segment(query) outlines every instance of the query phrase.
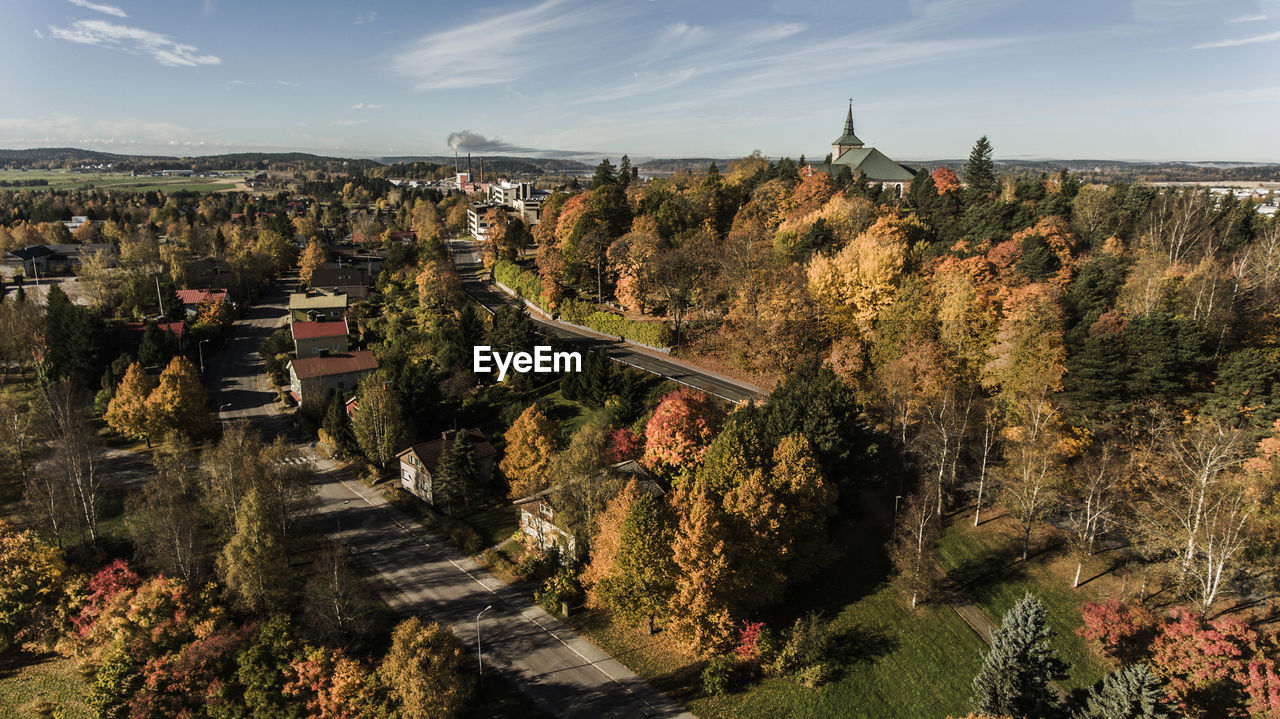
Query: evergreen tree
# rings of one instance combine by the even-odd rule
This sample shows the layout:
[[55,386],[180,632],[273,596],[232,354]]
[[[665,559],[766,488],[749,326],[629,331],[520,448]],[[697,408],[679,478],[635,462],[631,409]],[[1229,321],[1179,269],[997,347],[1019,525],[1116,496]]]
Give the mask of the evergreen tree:
[[341,455],[349,450],[355,441],[351,423],[346,410],[346,403],[341,393],[334,393],[329,402],[321,428],[326,432],[336,452]]
[[471,302],[462,307],[458,317],[458,337],[468,359],[472,353],[472,347],[484,344],[485,339],[488,332],[484,322]]
[[1176,715],[1165,703],[1166,694],[1159,680],[1150,670],[1145,663],[1136,663],[1115,671],[1089,691],[1084,709],[1076,713],[1072,719],[1171,719]]
[[468,507],[476,492],[478,481],[478,472],[470,439],[466,431],[458,429],[451,439],[447,440],[433,477],[433,496],[435,504],[443,504],[447,512],[452,512],[457,505]]
[[621,157],[618,169],[618,184],[625,189],[631,182],[633,169],[628,155],[626,153]]
[[653,632],[655,618],[665,615],[669,599],[674,591],[675,569],[672,554],[673,529],[661,500],[640,489],[621,527],[614,572],[600,589],[606,604],[634,625],[645,621],[649,634]]
[[992,156],[992,146],[984,134],[975,144],[970,154],[965,172],[965,179],[968,193],[971,203],[979,203],[994,195],[997,188],[997,180],[994,162]]
[[611,162],[606,157],[597,165],[590,188],[593,190],[602,186],[614,184],[616,182],[615,169]]
[[1058,697],[1050,681],[1065,678],[1067,666],[1058,658],[1049,643],[1054,634],[1045,626],[1045,611],[1043,605],[1028,592],[1004,617],[1000,628],[992,634],[991,650],[986,654],[982,668],[973,681],[972,707],[976,713],[995,716],[1046,717],[1056,715],[1058,708]]
[[298,716],[296,709],[284,695],[284,687],[291,673],[291,664],[303,656],[303,646],[293,635],[289,618],[283,615],[275,615],[262,624],[256,636],[236,657],[236,679],[243,688],[243,700],[250,716],[282,719]]
[[57,283],[49,286],[46,301],[45,328],[45,339],[48,348],[47,357],[51,378],[68,377],[82,387],[90,387],[99,375],[98,354],[102,330],[100,320],[89,309],[75,305]]
[[156,322],[147,322],[138,350],[138,359],[144,367],[156,367],[166,365],[178,352],[177,340],[171,333],[160,329]]

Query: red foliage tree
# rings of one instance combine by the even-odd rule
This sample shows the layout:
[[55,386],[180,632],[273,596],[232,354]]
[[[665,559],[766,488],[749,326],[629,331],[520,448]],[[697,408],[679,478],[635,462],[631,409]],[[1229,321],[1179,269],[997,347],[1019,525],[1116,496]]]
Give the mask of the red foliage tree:
[[760,662],[760,652],[759,641],[765,623],[744,621],[739,633],[739,641],[734,653],[741,659],[748,662]]
[[678,472],[688,470],[700,462],[714,436],[719,417],[719,413],[709,396],[701,392],[683,387],[669,393],[663,397],[646,426],[643,462],[648,466],[669,468]]
[[1244,689],[1240,682],[1249,675],[1248,664],[1260,658],[1259,633],[1243,621],[1233,618],[1222,618],[1210,623],[1201,614],[1180,608],[1172,617],[1162,623],[1152,644],[1151,662],[1157,673],[1166,679],[1169,699],[1191,715],[1210,708],[1220,716],[1230,716],[1223,713],[1241,702]]
[[1085,602],[1079,611],[1085,624],[1075,631],[1083,638],[1099,641],[1107,652],[1114,656],[1128,657],[1144,652],[1152,640],[1158,618],[1143,604],[1129,604],[1114,597],[1102,603]]
[[1245,689],[1249,716],[1264,719],[1280,719],[1280,673],[1278,673],[1275,661],[1271,659],[1258,659],[1249,662],[1238,679]]
[[80,639],[88,639],[98,617],[112,600],[122,592],[137,588],[141,583],[140,577],[130,569],[127,562],[122,559],[116,559],[93,575],[87,587],[88,593],[83,607],[71,620]]
[[142,688],[130,701],[130,715],[137,717],[174,717],[217,716],[219,707],[228,705],[235,699],[227,693],[229,678],[235,675],[237,649],[257,630],[254,625],[237,628],[225,625],[215,628],[215,622],[209,621],[198,627],[195,639],[179,649],[149,661],[142,669]]
[[606,451],[609,463],[616,463],[639,457],[644,449],[644,438],[628,428],[621,428],[611,431],[607,438]]
[[960,189],[961,185],[955,173],[946,167],[940,167],[932,173],[932,178],[938,194],[940,195]]

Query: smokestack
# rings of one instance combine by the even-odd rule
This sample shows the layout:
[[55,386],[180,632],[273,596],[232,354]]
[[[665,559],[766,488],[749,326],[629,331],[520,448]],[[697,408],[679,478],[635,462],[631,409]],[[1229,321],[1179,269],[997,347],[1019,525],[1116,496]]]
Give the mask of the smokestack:
[[468,151],[467,155],[468,159],[468,175],[470,176],[472,172],[472,166],[470,153]]
[[479,170],[480,182],[484,181],[483,159],[482,156],[479,160]]
[[459,168],[457,148],[456,147],[454,148],[455,152],[455,176],[458,172]]

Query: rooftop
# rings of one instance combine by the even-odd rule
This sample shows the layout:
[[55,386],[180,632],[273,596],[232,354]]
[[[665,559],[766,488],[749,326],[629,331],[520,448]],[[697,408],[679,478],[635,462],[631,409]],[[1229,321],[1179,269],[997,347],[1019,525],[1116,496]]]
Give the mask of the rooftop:
[[294,359],[289,362],[293,372],[299,379],[305,379],[374,370],[378,368],[378,364],[371,351],[364,350],[359,350],[341,354],[337,354],[324,357],[311,357]]
[[313,295],[308,295],[304,293],[292,293],[289,300],[289,309],[294,310],[341,308],[347,307],[347,294],[325,295],[321,294]]
[[184,289],[176,291],[177,296],[184,305],[198,305],[207,301],[228,300],[228,294],[226,289],[216,289]]
[[349,332],[347,323],[345,319],[340,321],[326,321],[312,322],[300,321],[292,323],[291,327],[293,339],[313,339],[346,336]]
[[[452,437],[447,439],[443,437],[414,445],[400,452],[396,457],[402,457],[407,454],[412,453],[416,455],[424,467],[429,471],[434,471],[442,455],[453,443]],[[496,455],[496,451],[481,430],[477,428],[467,429],[467,435],[472,444],[475,459],[478,460]]]

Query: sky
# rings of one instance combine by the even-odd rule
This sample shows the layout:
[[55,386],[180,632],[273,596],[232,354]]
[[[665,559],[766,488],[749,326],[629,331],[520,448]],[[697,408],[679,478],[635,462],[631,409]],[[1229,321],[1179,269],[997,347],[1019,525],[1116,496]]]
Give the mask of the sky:
[[355,157],[449,154],[453,143],[462,153],[561,156],[591,161],[603,157],[739,157],[758,149],[766,155],[821,158],[839,133],[851,98],[858,136],[899,160],[961,158],[984,133],[1000,158],[1280,162],[1280,0],[820,0],[809,2],[734,0],[529,0],[525,2],[136,0],[0,0],[0,148],[69,146],[116,152],[192,155],[245,151],[299,151]]

